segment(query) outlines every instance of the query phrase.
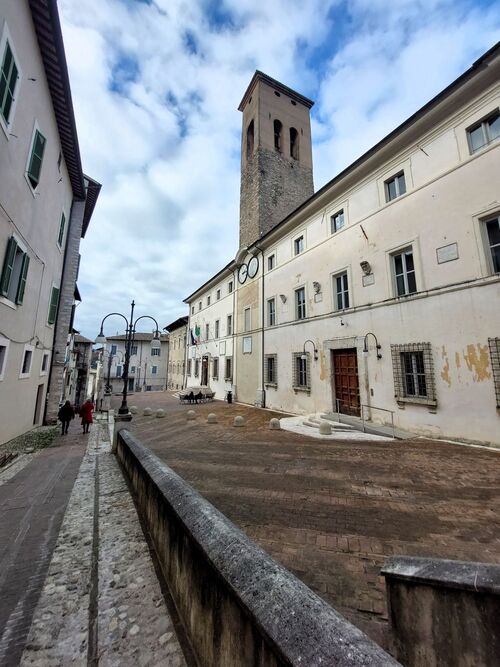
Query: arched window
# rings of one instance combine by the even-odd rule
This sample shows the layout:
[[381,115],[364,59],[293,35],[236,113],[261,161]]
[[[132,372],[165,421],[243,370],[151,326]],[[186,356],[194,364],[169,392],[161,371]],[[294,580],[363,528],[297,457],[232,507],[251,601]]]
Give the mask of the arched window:
[[246,141],[246,156],[247,160],[252,156],[254,149],[254,120],[252,120],[248,126],[247,130]]
[[299,158],[299,137],[298,132],[295,128],[291,127],[290,130],[290,155],[293,159],[298,160]]
[[282,148],[282,124],[277,118],[274,122],[274,142],[275,150],[281,152]]

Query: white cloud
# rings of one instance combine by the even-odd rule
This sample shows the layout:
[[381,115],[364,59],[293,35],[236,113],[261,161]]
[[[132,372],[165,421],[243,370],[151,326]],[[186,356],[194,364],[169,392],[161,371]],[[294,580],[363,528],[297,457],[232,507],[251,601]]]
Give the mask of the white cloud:
[[156,0],[152,4],[133,0],[87,0],[83,12],[80,0],[58,0],[62,22],[84,170],[104,186],[82,249],[80,287],[84,300],[77,312],[76,326],[92,337],[103,315],[113,309],[126,313],[132,297],[137,301],[138,314],[150,313],[164,325],[187,312],[181,300],[234,257],[238,244],[240,144],[241,118],[236,108],[256,67],[316,100],[312,120],[316,188],[322,185],[439,91],[498,39],[500,20],[493,4],[472,5],[466,0],[403,0],[394,4],[379,0],[270,0],[257,4],[252,0]]

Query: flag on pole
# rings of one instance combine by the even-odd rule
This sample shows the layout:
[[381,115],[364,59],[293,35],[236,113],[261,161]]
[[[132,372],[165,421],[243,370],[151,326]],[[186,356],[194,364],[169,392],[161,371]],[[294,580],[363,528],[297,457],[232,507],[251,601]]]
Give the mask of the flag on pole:
[[193,333],[193,330],[190,330],[191,339],[191,343],[192,345],[196,345],[196,341]]
[[195,327],[194,331],[195,335],[195,339],[196,343],[194,344],[198,344],[200,342],[201,330],[198,324],[196,324]]

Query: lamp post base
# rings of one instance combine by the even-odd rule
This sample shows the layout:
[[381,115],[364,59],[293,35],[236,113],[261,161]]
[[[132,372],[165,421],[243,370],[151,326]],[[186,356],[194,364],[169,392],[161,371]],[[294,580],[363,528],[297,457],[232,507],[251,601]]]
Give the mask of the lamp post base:
[[115,416],[115,422],[122,421],[131,421],[133,416],[131,412],[124,413],[120,413],[118,412]]

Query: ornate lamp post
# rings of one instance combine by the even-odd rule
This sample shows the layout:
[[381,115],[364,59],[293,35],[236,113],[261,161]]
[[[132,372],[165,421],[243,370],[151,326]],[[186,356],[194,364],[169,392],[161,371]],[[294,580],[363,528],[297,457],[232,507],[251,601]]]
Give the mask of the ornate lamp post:
[[151,348],[156,349],[161,347],[159,327],[156,319],[148,315],[141,316],[134,321],[134,315],[135,301],[131,302],[131,312],[128,320],[122,313],[113,312],[108,314],[102,320],[99,334],[95,341],[96,344],[106,344],[107,341],[103,331],[103,326],[106,319],[113,315],[121,316],[126,322],[125,356],[123,377],[124,385],[122,395],[122,404],[117,413],[123,417],[121,418],[132,419],[128,409],[127,400],[128,382],[129,364],[132,345],[136,331],[136,325],[142,319],[151,319],[155,324],[156,328],[154,332],[154,337],[151,342]]

